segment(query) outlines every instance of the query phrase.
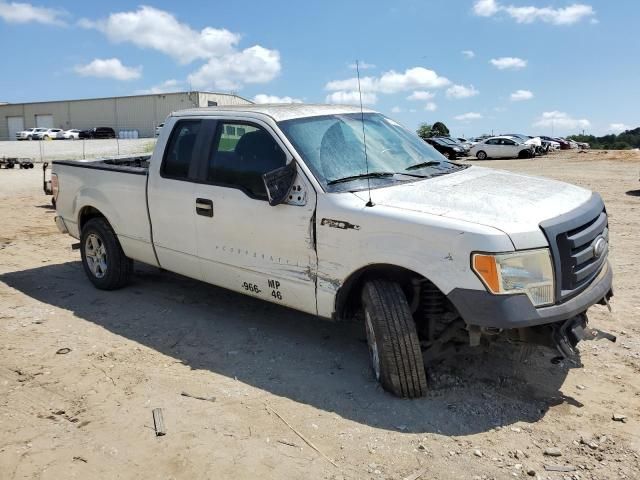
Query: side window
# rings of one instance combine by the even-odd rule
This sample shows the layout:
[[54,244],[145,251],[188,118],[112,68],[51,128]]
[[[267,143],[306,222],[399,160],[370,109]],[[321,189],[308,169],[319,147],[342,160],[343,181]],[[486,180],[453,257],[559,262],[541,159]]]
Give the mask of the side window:
[[162,176],[178,179],[187,179],[192,158],[195,142],[200,126],[201,120],[184,120],[178,122],[174,127],[167,145],[161,171]]
[[245,191],[252,196],[263,199],[267,198],[262,178],[263,174],[284,166],[286,162],[286,155],[270,133],[258,126],[228,122],[220,122],[209,161],[207,176],[207,181],[217,184],[239,188]]
[[504,141],[505,145],[513,146],[517,144],[515,142],[511,140],[505,139]]
[[491,145],[496,145],[498,143],[496,139],[490,139],[486,141],[486,144]]

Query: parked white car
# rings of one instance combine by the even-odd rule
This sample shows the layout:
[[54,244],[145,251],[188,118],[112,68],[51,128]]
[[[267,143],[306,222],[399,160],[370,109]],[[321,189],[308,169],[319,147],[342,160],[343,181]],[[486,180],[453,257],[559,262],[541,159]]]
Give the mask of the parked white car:
[[468,154],[474,156],[480,160],[484,160],[488,158],[531,158],[534,154],[534,145],[522,143],[512,137],[505,136],[491,137],[481,142],[474,145]]
[[33,135],[33,139],[38,140],[47,140],[62,139],[64,134],[64,130],[57,128],[47,128],[49,129],[41,128],[37,128]]
[[64,131],[63,134],[63,138],[66,139],[70,139],[74,140],[79,139],[79,134],[80,130],[76,129],[69,129],[71,130]]
[[34,128],[30,128],[16,133],[16,140],[32,140],[34,134],[36,130],[45,130],[43,129]]

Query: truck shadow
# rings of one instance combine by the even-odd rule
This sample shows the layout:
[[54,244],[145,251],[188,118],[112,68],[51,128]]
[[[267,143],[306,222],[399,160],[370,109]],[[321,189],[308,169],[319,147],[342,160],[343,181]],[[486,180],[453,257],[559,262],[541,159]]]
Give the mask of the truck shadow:
[[133,284],[119,291],[107,292],[95,289],[86,278],[80,262],[75,261],[0,275],[1,281],[38,301],[71,311],[78,317],[174,358],[193,369],[208,370],[280,396],[286,397],[373,427],[404,432],[430,432],[448,435],[466,435],[521,421],[533,422],[542,417],[551,406],[566,402],[578,406],[582,405],[560,392],[569,368],[566,364],[552,365],[553,352],[535,348],[525,362],[520,358],[521,350],[508,345],[496,345],[487,352],[474,355],[453,357],[437,367],[430,376],[431,390],[427,397],[416,400],[402,400],[385,393],[371,377],[364,331],[359,325],[325,322],[311,316],[150,267],[137,265]]

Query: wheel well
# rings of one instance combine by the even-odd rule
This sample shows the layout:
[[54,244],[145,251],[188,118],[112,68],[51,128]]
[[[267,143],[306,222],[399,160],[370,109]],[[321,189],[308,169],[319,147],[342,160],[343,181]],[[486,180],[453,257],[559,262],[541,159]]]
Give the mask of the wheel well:
[[79,214],[78,221],[79,232],[82,232],[82,229],[88,220],[101,217],[106,219],[106,217],[97,209],[91,206],[87,206],[82,208]]
[[405,268],[389,264],[373,264],[360,269],[350,275],[338,291],[336,297],[334,319],[339,320],[346,320],[354,317],[361,307],[361,294],[364,283],[369,280],[377,278],[382,278],[395,281],[399,284],[405,293],[410,304],[412,303],[415,292],[414,283],[427,280],[424,276]]

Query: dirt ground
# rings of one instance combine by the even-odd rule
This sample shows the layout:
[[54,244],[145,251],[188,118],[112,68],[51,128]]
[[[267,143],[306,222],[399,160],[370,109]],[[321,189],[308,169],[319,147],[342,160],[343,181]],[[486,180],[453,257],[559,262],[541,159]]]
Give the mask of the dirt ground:
[[[96,291],[85,277],[71,238],[57,233],[48,199],[40,192],[40,170],[0,170],[0,479],[136,478],[181,479],[256,478],[319,479],[488,479],[492,478],[595,479],[640,478],[640,248],[640,153],[634,152],[593,153],[559,153],[542,159],[481,162],[487,166],[557,178],[601,192],[610,216],[612,266],[615,273],[613,313],[598,305],[590,310],[591,324],[618,335],[618,342],[584,342],[581,347],[583,368],[549,362],[555,354],[540,347],[529,354],[506,344],[476,355],[455,357],[430,374],[431,393],[420,400],[398,400],[380,389],[371,376],[363,328],[354,324],[336,324],[137,264],[134,282],[122,291]],[[155,437],[152,409],[163,408],[166,436]],[[614,421],[612,415],[626,415],[625,421]],[[564,467],[564,473],[544,469]]]

